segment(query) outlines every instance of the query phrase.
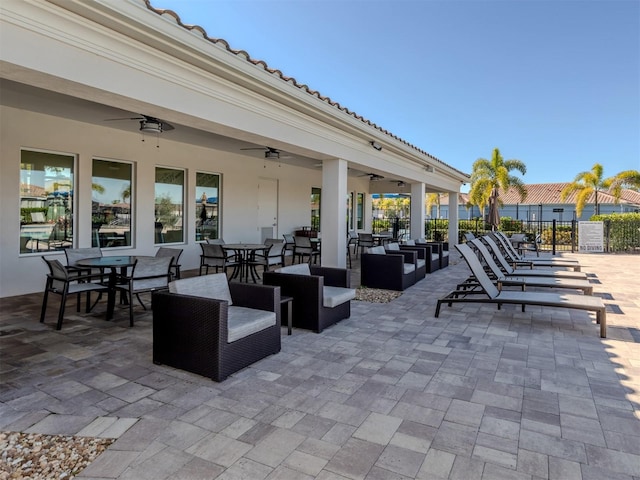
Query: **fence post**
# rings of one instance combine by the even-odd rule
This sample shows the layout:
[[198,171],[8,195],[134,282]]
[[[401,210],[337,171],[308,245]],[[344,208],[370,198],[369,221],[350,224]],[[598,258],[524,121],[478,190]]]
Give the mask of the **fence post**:
[[574,218],[571,222],[571,252],[575,254],[576,236],[576,221]]
[[604,222],[605,232],[605,246],[606,244],[605,250],[608,254],[610,250],[610,219],[606,219]]
[[553,219],[552,224],[552,255],[555,256],[556,254],[556,225],[557,227],[556,219]]

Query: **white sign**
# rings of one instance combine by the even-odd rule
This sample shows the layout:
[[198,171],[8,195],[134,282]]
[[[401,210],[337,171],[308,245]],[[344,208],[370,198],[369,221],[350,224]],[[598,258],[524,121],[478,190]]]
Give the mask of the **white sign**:
[[604,236],[603,221],[580,221],[578,227],[578,253],[599,253],[604,252]]

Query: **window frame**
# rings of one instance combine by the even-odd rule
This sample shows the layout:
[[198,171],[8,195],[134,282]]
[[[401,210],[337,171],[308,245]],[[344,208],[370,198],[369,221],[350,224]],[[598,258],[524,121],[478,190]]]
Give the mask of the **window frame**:
[[[202,194],[198,195],[198,188],[211,188],[209,187],[198,186],[198,174],[217,176],[218,180],[217,193],[217,212],[216,219],[217,217],[216,227],[217,229],[215,239],[223,238],[222,235],[222,191],[223,175],[219,172],[213,172],[200,170],[196,170],[195,173],[194,188],[196,207],[196,211],[193,218],[194,224],[194,231],[196,242],[203,242],[212,237],[202,238],[198,238],[198,221],[201,203],[199,203]],[[199,233],[202,237],[202,232]],[[193,200],[187,200],[190,202]]]
[[[123,164],[130,166],[130,194],[128,198],[130,199],[129,208],[129,244],[114,246],[110,246],[94,245],[94,234],[93,230],[94,222],[91,220],[91,243],[92,247],[96,247],[108,249],[119,249],[134,248],[135,244],[135,227],[136,223],[135,218],[136,181],[136,165],[133,161],[96,156],[93,156],[91,163],[91,184],[90,189],[93,193],[94,165],[94,162],[98,161],[103,162],[107,162]],[[91,207],[90,216],[93,217],[93,194],[92,192],[91,197],[92,206]]]
[[[77,187],[78,154],[47,149],[21,147],[19,158],[19,192],[17,200],[17,207],[19,215],[20,227],[18,235],[19,244],[18,253],[19,257],[46,255],[60,253],[62,249],[29,251],[22,252],[20,242],[22,236],[22,215],[21,213],[23,197],[21,189],[22,185],[22,176],[23,152],[29,152],[39,154],[43,154],[69,157],[72,160],[71,165],[70,183],[69,191],[75,193],[71,195],[71,214],[69,215],[71,222],[71,248],[77,244],[77,206],[78,204],[76,191]],[[28,198],[28,195],[23,198]]]
[[157,180],[158,169],[171,170],[182,172],[182,177],[181,214],[182,226],[181,230],[182,234],[182,239],[175,241],[164,241],[158,242],[154,231],[154,246],[158,246],[182,244],[186,244],[186,217],[185,213],[186,207],[187,175],[188,173],[186,168],[162,165],[154,165],[154,222],[157,222],[155,213],[157,206],[156,200],[157,196],[156,187],[158,183]]

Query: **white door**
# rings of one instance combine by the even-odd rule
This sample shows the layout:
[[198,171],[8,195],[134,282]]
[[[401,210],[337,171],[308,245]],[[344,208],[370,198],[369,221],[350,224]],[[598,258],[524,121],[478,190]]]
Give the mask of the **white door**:
[[277,225],[278,220],[277,215],[278,179],[260,178],[258,186],[258,229],[260,233],[261,242],[268,238],[277,238],[277,234],[278,230]]

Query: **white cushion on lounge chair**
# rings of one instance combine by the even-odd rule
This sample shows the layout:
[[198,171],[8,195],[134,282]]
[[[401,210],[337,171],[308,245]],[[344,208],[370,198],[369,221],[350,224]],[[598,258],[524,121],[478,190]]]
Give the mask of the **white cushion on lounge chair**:
[[409,246],[414,246],[416,245],[415,240],[411,239],[407,240],[406,240],[405,244]]
[[356,294],[355,289],[341,287],[329,286],[323,286],[323,307],[333,308],[355,298]]
[[392,242],[387,244],[386,249],[387,250],[399,251],[400,249],[400,245],[396,242]]
[[417,268],[420,268],[426,265],[426,261],[427,260],[418,258],[417,261]]
[[226,275],[225,273],[219,273],[176,280],[169,283],[169,291],[172,293],[197,296],[201,297],[227,301],[230,307],[233,304]]
[[370,247],[366,249],[366,253],[373,254],[385,255],[386,253],[385,248],[382,246],[377,246],[375,247]]
[[275,325],[276,321],[276,313],[267,311],[244,307],[230,306],[228,309],[228,318],[227,322],[228,332],[228,343],[230,343]]
[[296,264],[280,268],[274,271],[278,273],[290,274],[307,275],[311,275],[310,269],[308,263],[299,263],[301,264]]

